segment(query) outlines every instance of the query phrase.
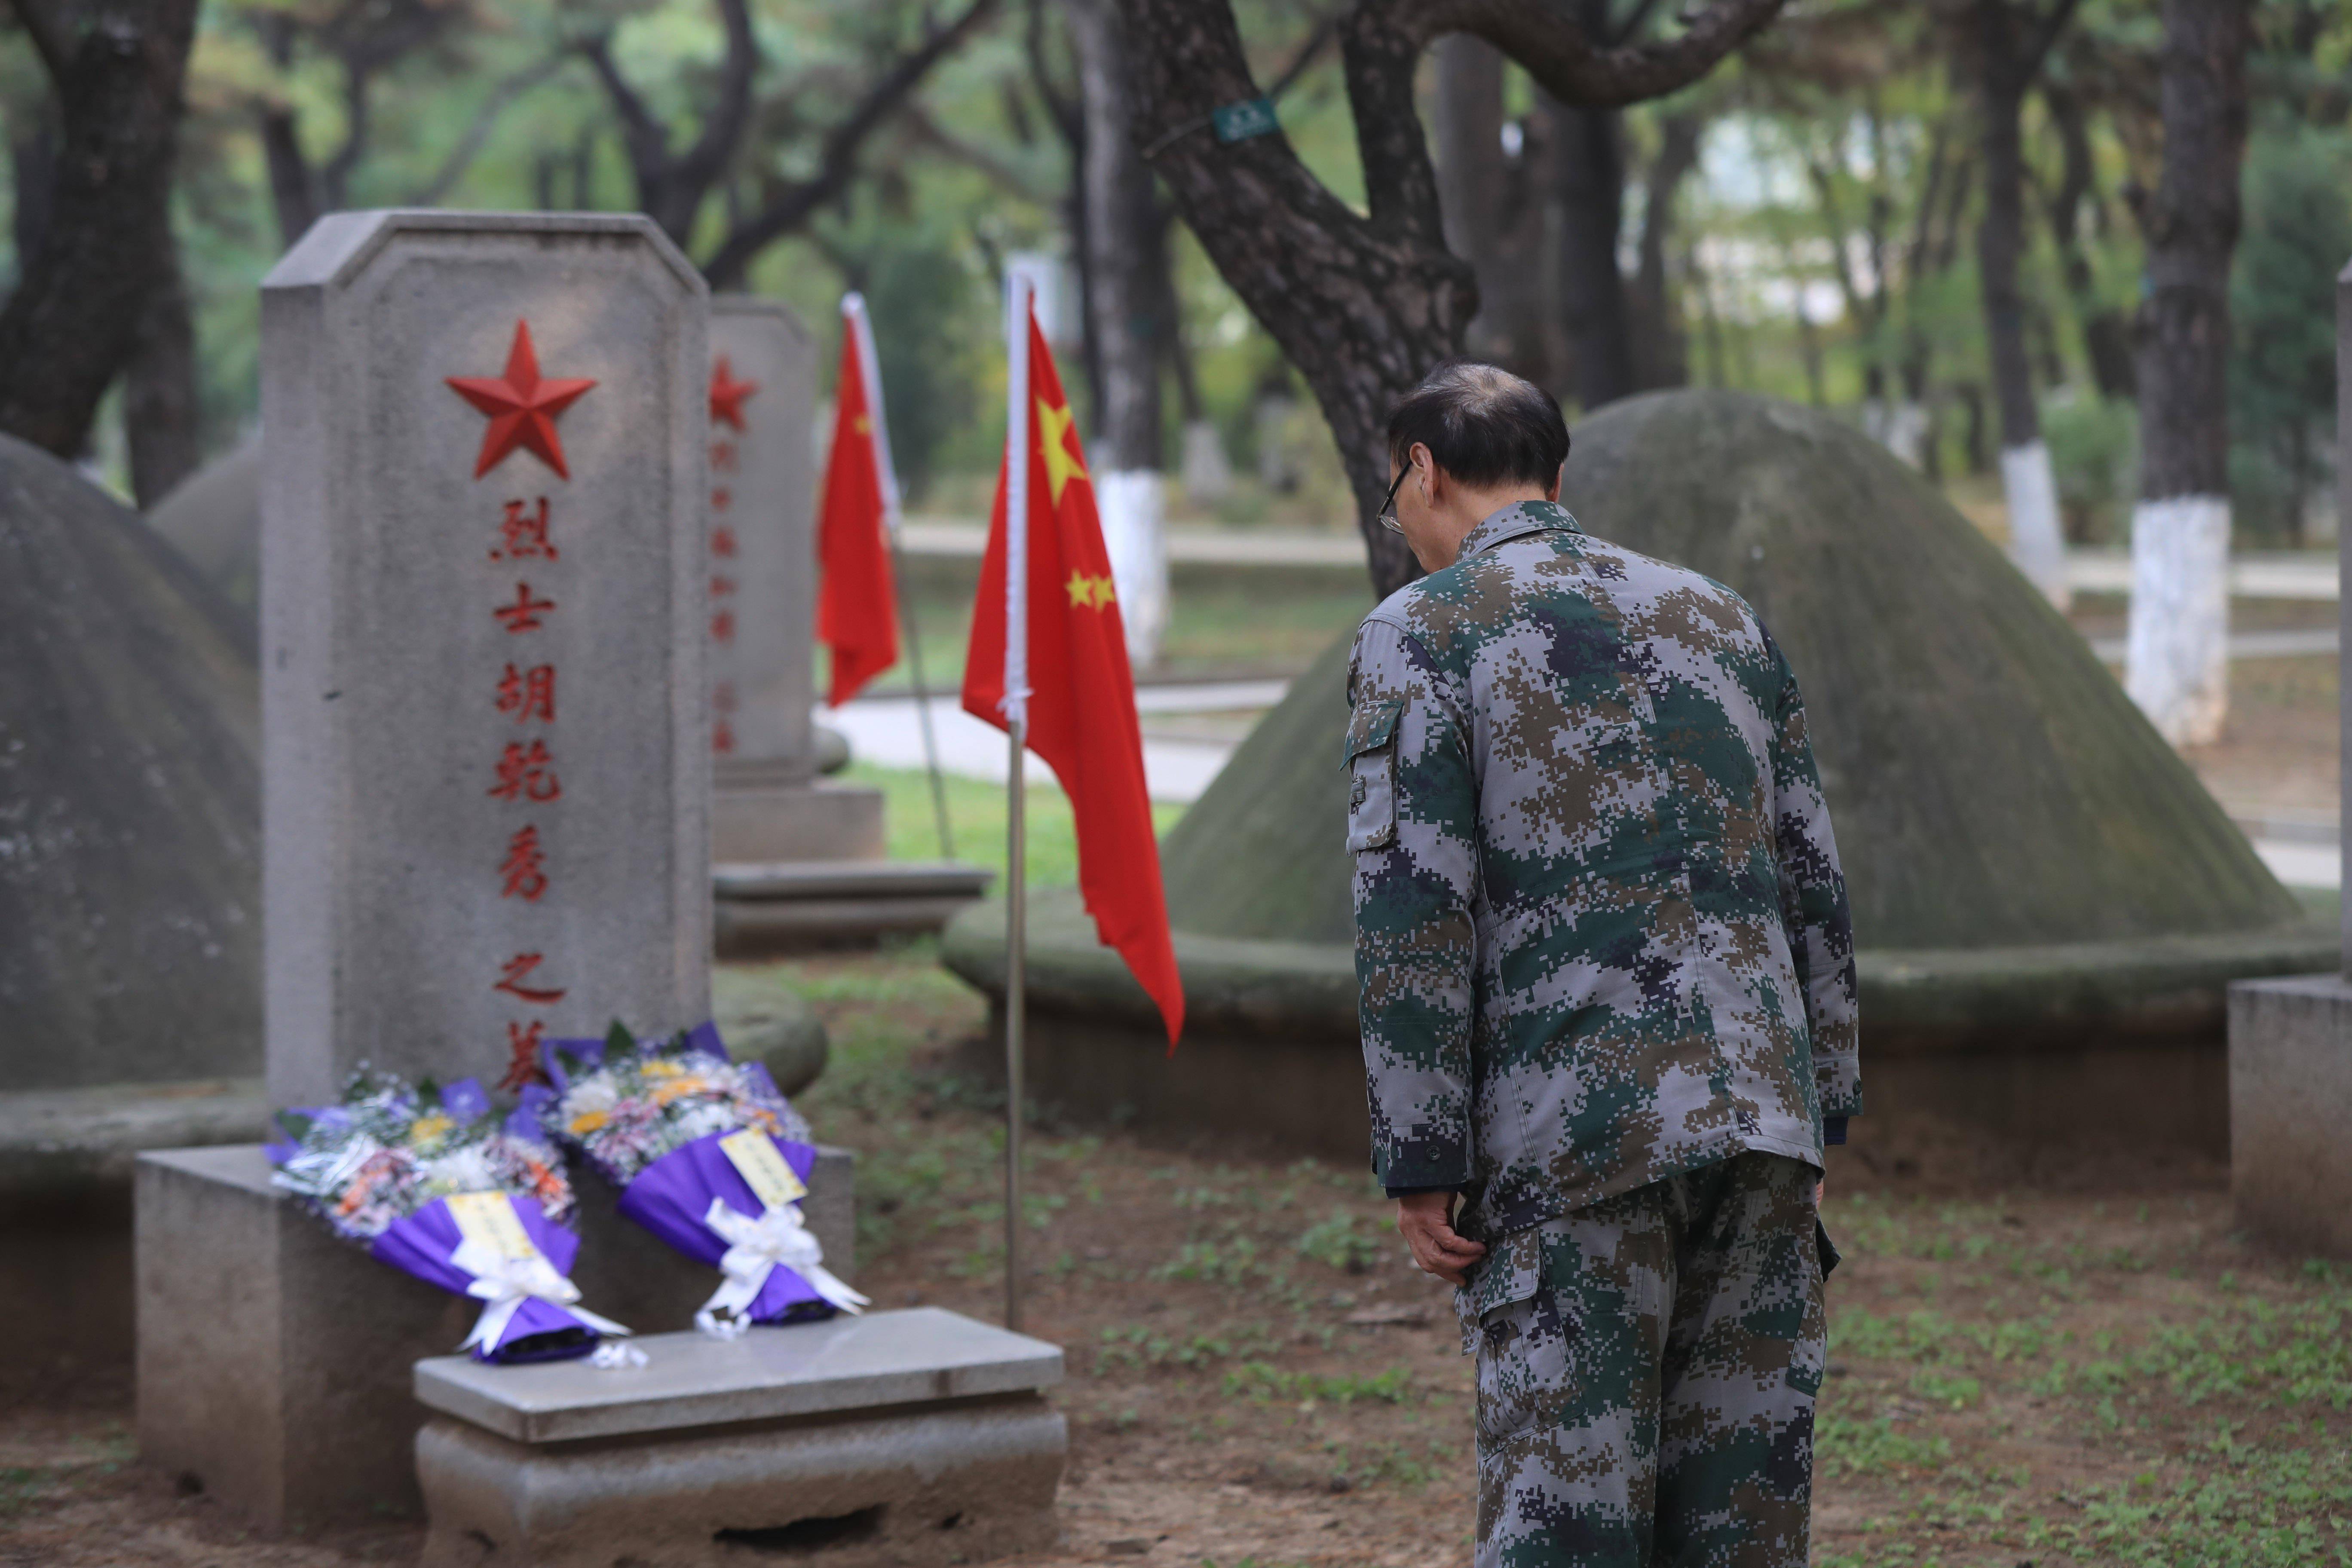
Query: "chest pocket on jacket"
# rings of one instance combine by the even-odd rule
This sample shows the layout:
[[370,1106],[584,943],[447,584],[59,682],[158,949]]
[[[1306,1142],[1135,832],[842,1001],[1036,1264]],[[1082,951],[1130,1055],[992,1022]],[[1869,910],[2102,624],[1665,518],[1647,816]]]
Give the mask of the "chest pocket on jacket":
[[1346,763],[1350,773],[1348,848],[1358,851],[1387,847],[1396,837],[1395,766],[1396,730],[1404,705],[1401,699],[1370,700],[1354,709],[1348,730]]

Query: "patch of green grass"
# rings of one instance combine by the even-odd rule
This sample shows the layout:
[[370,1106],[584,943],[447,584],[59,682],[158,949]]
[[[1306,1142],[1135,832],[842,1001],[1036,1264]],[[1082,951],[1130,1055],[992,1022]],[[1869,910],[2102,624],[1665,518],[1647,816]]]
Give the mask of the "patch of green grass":
[[1374,1237],[1364,1231],[1360,1216],[1348,1209],[1334,1209],[1328,1217],[1301,1231],[1297,1249],[1309,1257],[1353,1274],[1363,1271],[1373,1260],[1378,1244]]
[[[886,768],[855,762],[837,777],[847,784],[880,789],[884,795],[887,856],[893,859],[937,859],[942,855],[929,780],[922,770]],[[942,780],[955,858],[996,871],[1000,891],[1007,866],[1008,791],[1003,784],[950,775]],[[1028,879],[1032,888],[1076,887],[1077,879],[1076,846],[1071,804],[1057,784],[1029,785],[1025,815]],[[1164,834],[1183,813],[1181,804],[1154,804],[1155,831]]]
[[14,1518],[25,1512],[44,1489],[44,1484],[48,1479],[47,1472],[34,1468],[16,1467],[0,1468],[0,1518]]
[[1948,1437],[1898,1432],[1891,1416],[1869,1420],[1824,1415],[1818,1419],[1815,1430],[1816,1452],[1822,1473],[1831,1476],[1856,1475],[1892,1470],[1937,1469],[1947,1464],[1952,1457],[1952,1445]]
[[1276,1401],[1315,1401],[1346,1405],[1362,1401],[1378,1401],[1392,1405],[1404,1403],[1413,1394],[1410,1370],[1400,1365],[1371,1375],[1337,1375],[1301,1372],[1284,1372],[1261,1360],[1242,1363],[1226,1373],[1223,1387],[1228,1397],[1246,1397],[1262,1404]]
[[2341,1436],[2246,1446],[2224,1425],[2189,1466],[2144,1472],[2127,1482],[2097,1489],[2077,1500],[2079,1518],[2053,1520],[2038,1516],[2026,1522],[2023,1539],[2028,1546],[2055,1548],[2081,1559],[2149,1568],[2262,1568],[2352,1563],[2352,1449]]

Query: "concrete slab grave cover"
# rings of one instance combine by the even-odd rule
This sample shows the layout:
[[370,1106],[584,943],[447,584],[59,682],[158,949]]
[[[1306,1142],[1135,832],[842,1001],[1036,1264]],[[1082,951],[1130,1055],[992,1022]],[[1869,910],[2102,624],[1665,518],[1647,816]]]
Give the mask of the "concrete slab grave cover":
[[[452,1352],[470,1327],[478,1307],[376,1262],[362,1248],[339,1239],[270,1183],[258,1144],[215,1148],[159,1151],[139,1156],[136,1173],[137,1438],[142,1460],[193,1483],[265,1529],[310,1528],[418,1512],[413,1441],[425,1413],[414,1402],[408,1369],[416,1360]],[[718,1279],[616,1213],[611,1189],[591,1175],[579,1184],[582,1252],[573,1276],[587,1305],[644,1333],[686,1325]],[[831,1269],[854,1278],[854,1156],[822,1145],[804,1211]]]
[[821,1553],[826,1563],[948,1563],[1051,1545],[1055,1533],[1053,1502],[1066,1454],[1066,1423],[1041,1396],[1063,1376],[1059,1348],[939,1309],[924,1308],[761,1331],[727,1343],[688,1333],[647,1338],[646,1367],[604,1373],[578,1363],[491,1370],[457,1356],[419,1362],[414,1372],[417,1399],[440,1414],[417,1436],[417,1468],[430,1524],[425,1568],[494,1561],[535,1568],[599,1568],[622,1558],[671,1565],[735,1563],[749,1552]]

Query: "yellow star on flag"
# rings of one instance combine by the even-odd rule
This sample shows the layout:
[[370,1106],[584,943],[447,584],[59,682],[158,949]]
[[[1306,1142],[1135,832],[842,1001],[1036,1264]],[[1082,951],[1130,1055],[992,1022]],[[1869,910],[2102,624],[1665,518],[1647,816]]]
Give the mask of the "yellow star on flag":
[[1070,450],[1067,438],[1075,416],[1066,403],[1056,408],[1041,398],[1036,400],[1039,430],[1052,504],[1058,506],[1069,479],[1089,479],[1081,458]]
[[1112,576],[1091,576],[1074,571],[1065,586],[1069,595],[1070,607],[1103,607],[1115,601],[1115,584]]

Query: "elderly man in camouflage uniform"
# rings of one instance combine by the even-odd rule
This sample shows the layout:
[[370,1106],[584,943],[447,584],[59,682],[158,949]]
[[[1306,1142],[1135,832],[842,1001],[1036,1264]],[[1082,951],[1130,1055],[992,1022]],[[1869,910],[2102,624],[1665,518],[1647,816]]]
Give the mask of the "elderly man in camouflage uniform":
[[1360,998],[1377,1170],[1420,1267],[1456,1285],[1466,1349],[1477,1355],[1478,1568],[1657,1563],[1801,1568],[1808,1554],[1813,1403],[1824,1368],[1823,1276],[1834,1258],[1816,1217],[1823,1147],[1860,1109],[1853,947],[1846,899],[1795,678],[1751,607],[1718,583],[1585,534],[1556,500],[1569,439],[1558,405],[1536,386],[1487,365],[1443,367],[1397,405],[1388,431],[1396,481],[1383,515],[1430,573],[1373,610],[1354,646],[1348,745]]

